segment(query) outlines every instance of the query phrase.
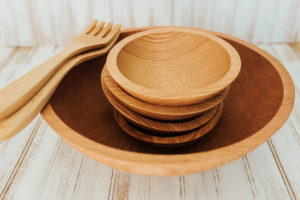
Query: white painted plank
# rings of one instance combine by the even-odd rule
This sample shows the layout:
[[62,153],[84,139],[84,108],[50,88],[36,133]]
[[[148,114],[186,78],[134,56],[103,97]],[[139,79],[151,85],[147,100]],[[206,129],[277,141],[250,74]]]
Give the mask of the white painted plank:
[[266,142],[263,145],[241,158],[222,167],[202,173],[188,176],[185,177],[185,188],[188,199],[266,199],[288,199],[289,196],[274,159],[270,150]]
[[32,139],[33,139],[36,133],[36,129],[38,128],[37,121],[39,119],[35,119],[35,120],[15,137],[8,141],[1,142],[0,147],[0,198],[2,199],[6,194],[10,187],[11,183],[18,172],[20,166],[26,156],[28,152],[28,148],[30,147]]
[[128,190],[128,199],[137,200],[143,199],[145,200],[149,200],[150,198],[150,177],[148,176],[135,175],[131,175],[130,184],[130,186]]
[[218,187],[217,189],[217,183],[215,178],[216,172],[215,170],[209,170],[209,171],[201,173],[185,176],[183,177],[185,196],[186,194],[186,199],[195,199],[199,200],[202,199],[220,199]]
[[6,64],[7,66],[0,71],[0,80],[1,80],[0,84],[0,88],[4,87],[15,80],[31,70],[36,67],[47,59],[54,55],[61,48],[59,48],[52,46],[43,46],[38,48],[24,47],[20,48],[19,52],[16,56],[12,58],[12,63],[8,63]]
[[0,69],[0,88],[2,88],[8,84],[13,81],[20,76],[18,73],[20,71],[24,70],[29,70],[25,64],[29,60],[30,60],[35,53],[35,49],[33,48],[17,48],[13,51],[16,51],[11,55],[11,59],[7,61],[4,58],[2,62],[6,65],[4,67]]
[[300,83],[299,78],[300,70],[299,65],[300,61],[299,56],[296,55],[288,45],[273,45],[272,48],[264,48],[267,50],[281,61],[286,67],[292,77],[295,84],[296,90],[296,95],[294,107],[290,117],[287,122],[278,132],[275,136],[273,136],[269,143],[268,143],[272,151],[273,155],[277,160],[276,161],[286,185],[289,190],[290,196],[296,198],[300,198],[300,175],[299,171],[300,167],[300,131],[299,133],[300,128],[299,124],[300,120],[299,116],[300,110],[300,93],[299,89]]
[[129,0],[117,1],[119,0],[112,0],[110,4],[111,7],[110,10],[112,14],[112,21],[116,23],[121,24],[125,28],[132,27],[134,22],[133,23],[132,8]]
[[[209,30],[212,30],[212,22],[214,14],[213,10],[213,6],[214,2],[212,1],[206,1],[200,0],[194,2],[194,20],[193,18],[194,27],[198,27]],[[185,25],[184,23],[183,25]]]
[[[32,139],[34,137],[35,133],[37,118],[33,122],[16,136],[10,140],[1,142],[0,145],[0,196],[6,193],[10,184],[10,183],[17,172],[19,167],[27,153]],[[1,61],[6,67],[1,66],[0,77],[0,87],[4,86],[18,77],[20,75],[16,72],[29,70],[30,64],[35,62],[33,60],[38,58],[39,56],[42,57],[42,53],[32,48],[18,48],[14,50],[10,48],[7,50],[14,53],[7,53],[2,49],[0,52],[4,54],[0,55]],[[3,55],[4,55],[11,57],[8,61]],[[28,63],[25,65],[22,63]]]
[[195,1],[189,1],[175,0],[173,1],[174,9],[173,17],[174,25],[177,26],[185,26],[192,27],[194,24],[194,18],[195,8],[196,10],[194,3],[195,5]]
[[[86,23],[81,23],[81,27],[76,30],[79,32],[84,29],[85,25],[89,23],[91,18],[96,19],[97,19],[109,22],[113,22],[111,10],[111,1],[90,1],[90,5],[88,7],[89,12],[92,17],[88,16],[90,17],[84,16],[77,16],[76,20],[83,21],[79,18],[83,18],[85,19],[84,22]],[[85,13],[81,11],[82,10],[73,4],[75,3],[68,3],[74,8],[72,16],[77,15],[77,13],[81,13],[81,15],[83,15]],[[81,1],[82,4],[86,3],[88,1]],[[75,20],[73,24],[77,24]]]
[[256,199],[288,199],[290,198],[287,187],[282,179],[281,174],[276,164],[276,162],[267,143],[264,143],[263,145],[243,157],[243,161],[253,193],[253,197]]
[[81,164],[84,156],[63,142],[62,141],[55,153],[55,157],[53,158],[53,162],[49,163],[50,168],[45,175],[47,176],[43,179],[43,183],[40,188],[38,192],[35,196],[36,199],[71,199],[76,185],[78,174],[80,172]]
[[[273,19],[271,31],[269,35],[270,42],[275,43],[277,43],[281,41],[285,41],[287,43],[294,42],[296,38],[290,38],[289,35],[297,35],[297,19],[298,21],[300,16],[299,13],[300,1],[286,0],[284,1],[277,1],[276,8],[276,14],[275,14]],[[284,32],[281,30],[290,30],[288,31],[284,31]]]
[[174,5],[172,0],[163,0],[165,1],[157,0],[152,0],[151,3],[151,7],[149,7],[151,13],[150,18],[150,23],[149,25],[163,26],[170,25],[174,25],[174,19],[173,21],[174,11]]
[[6,194],[7,199],[71,199],[106,199],[108,195],[110,178],[112,169],[109,168],[89,159],[74,149],[64,142],[47,126],[43,121],[29,149],[27,154],[19,168]]
[[[233,26],[233,30],[232,35],[234,33],[236,37],[240,38],[247,41],[253,41],[254,29],[254,25],[257,20],[259,20],[257,17],[253,19],[254,18],[248,17],[257,14],[257,9],[259,5],[259,1],[236,1],[234,19],[238,19],[240,20],[235,20],[235,23],[231,26]],[[246,9],[240,9],[242,8],[248,8]]]
[[99,163],[84,156],[83,161],[81,172],[76,185],[76,191],[74,194],[72,199],[81,200],[87,199],[92,200],[104,199],[108,199],[110,190],[112,189],[114,185],[112,177],[114,172],[115,174],[115,170],[112,169]]
[[213,15],[211,21],[212,26],[212,30],[228,34],[232,34],[233,32],[233,28],[235,24],[236,19],[234,15],[235,15],[236,9],[240,9],[236,7],[236,1],[226,0],[215,0],[212,10],[213,10]]
[[4,69],[7,65],[9,61],[10,63],[11,57],[12,57],[15,52],[16,54],[16,48],[12,47],[1,47],[0,50],[0,71],[3,67]]
[[88,158],[84,157],[83,163],[81,167],[81,172],[76,185],[77,188],[72,199],[79,199],[77,200],[86,199],[138,199],[148,199],[149,193],[149,177],[131,174],[124,173],[110,168],[96,162]]
[[9,199],[71,199],[74,192],[78,175],[82,161],[83,155],[72,148],[65,143],[43,122],[40,129],[37,131],[37,135],[34,139],[28,153],[14,178],[5,196]]
[[[1,182],[0,187],[1,195],[6,194],[10,187],[11,183],[18,172],[19,168],[27,154],[32,141],[36,133],[36,129],[38,128],[38,124],[36,123],[38,119],[37,118],[32,122],[30,123],[28,127],[27,127],[12,139],[0,143],[0,176],[1,176],[0,180]],[[0,80],[0,87],[3,87],[31,69],[46,58],[50,56],[54,51],[54,47],[44,47],[42,48],[16,48],[16,50],[13,50],[14,54],[6,54],[12,58],[8,61],[1,56],[1,62],[5,64],[5,67],[1,67]],[[10,52],[12,50],[9,48]]]
[[117,199],[115,200],[124,199],[128,199],[128,197],[129,187],[131,183],[131,179],[132,175],[127,173],[123,173],[116,170],[114,170],[114,173],[112,177],[112,187],[110,188],[109,195],[108,199]]
[[153,21],[151,21],[152,16],[151,16],[153,12],[150,8],[151,4],[151,1],[132,0],[130,5],[132,9],[131,17],[132,23],[131,27],[141,27],[146,26],[153,25]]
[[163,200],[168,199],[177,200],[185,198],[183,197],[184,193],[182,191],[180,181],[179,179],[182,177],[150,177],[149,184],[149,199],[152,200]]
[[187,0],[183,1],[179,0],[97,0],[84,1],[70,0],[65,1],[57,0],[33,1],[28,0],[10,1],[1,0],[0,5],[0,45],[27,45],[64,44],[68,42],[71,37],[78,33],[94,18],[102,20],[112,21],[123,24],[123,27],[131,27],[153,25],[167,25],[192,26],[227,33],[251,42],[258,43],[293,42],[300,41],[300,1],[296,0],[275,1],[273,0],[245,0],[241,1],[231,0]]
[[[2,191],[3,197],[9,199],[34,199],[27,196],[31,194],[31,190],[36,187],[37,182],[36,181],[40,170],[44,170],[43,166],[43,162],[48,162],[45,152],[34,152],[33,154],[32,149],[33,147],[37,146],[36,142],[36,138],[41,137],[41,133],[36,133],[40,126],[41,122],[41,117],[37,118],[40,122],[35,125],[34,133],[29,142],[24,155],[20,156],[16,156],[15,160],[21,158],[23,159],[16,165],[16,169],[11,179],[6,182],[6,186],[5,191]],[[25,171],[24,168],[27,169],[29,157],[35,165],[35,170],[32,174],[30,171]],[[35,160],[35,154],[39,154],[43,153],[43,157],[40,157],[39,160]],[[8,142],[13,142],[13,140],[18,139],[25,139],[23,138],[19,138],[19,134],[12,139]],[[24,186],[23,183],[25,181],[29,179],[31,183]],[[32,130],[28,130],[30,126],[26,128],[29,134]],[[17,150],[16,146],[14,146],[14,149]],[[50,145],[52,140],[49,140]],[[25,141],[27,140],[23,140],[23,142]]]
[[243,165],[243,163],[241,159],[239,159],[235,161],[215,170],[214,171],[214,178],[216,183],[217,193],[220,199],[239,199],[244,198],[249,199],[253,199],[253,194],[252,192],[250,183],[248,179],[246,171]]

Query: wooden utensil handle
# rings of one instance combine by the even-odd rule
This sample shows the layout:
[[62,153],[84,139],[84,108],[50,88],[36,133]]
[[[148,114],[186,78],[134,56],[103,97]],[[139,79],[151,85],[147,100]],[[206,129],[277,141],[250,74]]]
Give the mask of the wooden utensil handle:
[[[64,76],[74,65],[78,64],[77,60],[71,60],[66,63],[56,72],[50,80],[46,83],[47,79],[49,79],[51,75],[47,75],[49,74],[53,74],[55,70],[50,71],[40,80],[39,84],[39,88],[37,87],[31,89],[29,95],[34,95],[33,93],[40,88],[43,87],[38,93],[35,93],[35,96],[24,104],[20,109],[13,114],[1,121],[0,122],[0,141],[7,139],[15,135],[30,123],[34,118],[43,108],[50,98]],[[38,74],[39,71],[36,71],[33,73]],[[22,99],[24,103],[25,98]]]
[[80,55],[71,59],[63,64],[63,66],[57,71],[38,93],[18,110],[18,111],[11,115],[7,118],[3,120],[0,120],[0,141],[8,139],[12,137],[28,125],[43,108],[51,97],[60,82],[69,71],[75,66],[87,60],[95,58],[102,55],[108,51],[103,51],[103,53],[95,55],[86,56],[84,55]]
[[20,108],[27,102],[43,87],[53,74],[59,67],[63,63],[73,55],[74,55],[74,52],[70,51],[70,48],[65,48],[59,53],[40,65],[24,75],[1,90],[0,91],[0,120],[4,119],[15,112]]

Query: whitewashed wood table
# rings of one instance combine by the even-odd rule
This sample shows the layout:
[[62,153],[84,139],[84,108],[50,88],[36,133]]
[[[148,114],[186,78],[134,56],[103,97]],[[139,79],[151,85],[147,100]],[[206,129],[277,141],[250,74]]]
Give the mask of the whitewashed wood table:
[[[230,199],[300,199],[300,44],[279,44],[277,45],[261,45],[261,47],[276,57],[286,66],[294,81],[296,90],[296,97],[294,109],[286,124],[269,140],[259,147],[245,156],[222,167],[202,173],[187,176],[173,177],[152,177],[128,174],[109,168],[90,159],[78,152],[63,141],[50,129],[39,115],[30,125],[14,138],[0,143],[0,199],[32,200],[37,199],[102,199],[134,199],[138,200],[145,199],[164,199]],[[0,48],[0,88],[4,86],[54,54],[61,47],[51,46],[41,46],[43,47],[13,48]]]

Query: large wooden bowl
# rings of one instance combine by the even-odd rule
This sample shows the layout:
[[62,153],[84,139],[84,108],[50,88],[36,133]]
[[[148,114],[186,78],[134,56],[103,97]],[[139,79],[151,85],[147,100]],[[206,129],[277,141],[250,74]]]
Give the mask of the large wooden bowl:
[[[47,122],[65,141],[78,150],[89,157],[108,166],[127,172],[148,175],[157,175],[164,176],[189,174],[203,171],[218,167],[236,159],[246,154],[264,142],[276,132],[284,123],[291,112],[294,100],[294,88],[293,83],[288,73],[281,63],[269,54],[253,45],[233,37],[218,33],[215,33],[231,44],[240,54],[242,65],[240,74],[232,84],[229,94],[225,99],[222,117],[214,129],[196,142],[188,146],[174,149],[164,149],[147,145],[131,137],[122,131],[114,119],[112,107],[102,92],[99,77],[105,61],[105,56],[81,64],[75,68],[66,76],[41,114]],[[132,34],[149,28],[128,29],[122,32],[121,39]]]
[[168,106],[180,106],[196,104],[212,97],[231,84],[238,74],[241,66],[240,58],[236,50],[228,43],[224,40],[210,33],[196,29],[176,27],[170,28],[163,28],[146,31],[129,36],[114,46],[108,55],[107,60],[107,69],[112,78],[126,91],[133,96],[146,102],[157,105]]

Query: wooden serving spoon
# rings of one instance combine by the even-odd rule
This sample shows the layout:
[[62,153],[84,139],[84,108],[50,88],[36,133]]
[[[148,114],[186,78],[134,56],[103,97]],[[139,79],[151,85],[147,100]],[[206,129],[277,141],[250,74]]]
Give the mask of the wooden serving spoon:
[[150,104],[146,102],[140,100],[132,96],[120,88],[118,84],[113,80],[109,74],[105,65],[102,71],[101,76],[101,82],[105,84],[114,97],[122,104],[131,110],[147,117],[155,119],[172,121],[177,120],[182,120],[191,118],[197,116],[202,113],[214,107],[215,107],[223,101],[229,92],[230,86],[229,86],[219,93],[213,97],[203,102],[197,104],[186,106],[161,106]]
[[66,74],[74,67],[83,62],[100,56],[106,54],[112,47],[116,42],[118,38],[120,33],[120,29],[118,29],[117,33],[109,45],[104,48],[81,54],[77,56],[72,58],[64,64],[62,66],[35,96],[16,112],[5,119],[0,121],[0,141],[7,139],[15,135],[29,124],[34,118],[43,108],[45,106],[57,87]]
[[160,121],[153,119],[148,118],[138,114],[130,110],[120,103],[118,101],[110,92],[104,82],[102,82],[102,86],[104,93],[109,101],[116,110],[128,120],[134,124],[146,130],[153,131],[158,133],[162,135],[167,135],[171,136],[177,133],[179,133],[193,130],[201,126],[206,123],[214,116],[217,111],[217,106],[203,113],[198,116],[188,120],[172,122],[166,121]]
[[135,127],[131,124],[119,113],[115,110],[114,111],[114,116],[116,120],[119,125],[126,133],[139,140],[147,143],[152,145],[164,147],[176,147],[186,145],[191,143],[197,140],[204,135],[213,129],[219,120],[222,114],[223,107],[223,103],[221,103],[218,107],[217,113],[215,115],[209,122],[205,124],[201,127],[193,131],[177,136],[172,136],[166,137],[153,135],[153,134],[145,130]]
[[112,29],[113,24],[109,22],[105,28],[104,26],[104,22],[100,22],[97,26],[98,21],[94,20],[82,33],[78,35],[59,53],[40,65],[10,84],[6,87],[0,90],[0,119],[4,119],[15,112],[31,99],[46,83],[57,70],[60,66],[70,58],[77,55],[82,52],[89,50],[103,48],[111,43],[111,42],[120,31],[120,25],[117,25]]

